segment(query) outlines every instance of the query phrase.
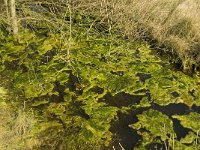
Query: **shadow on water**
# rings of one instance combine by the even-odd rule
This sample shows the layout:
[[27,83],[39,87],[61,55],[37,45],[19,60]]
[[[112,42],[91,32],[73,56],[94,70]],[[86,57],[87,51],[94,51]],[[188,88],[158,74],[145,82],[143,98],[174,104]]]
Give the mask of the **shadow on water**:
[[137,73],[137,75],[139,78],[140,82],[145,82],[145,80],[149,79],[153,76],[149,73],[148,74],[146,73]]
[[[126,150],[133,150],[134,146],[137,144],[139,139],[141,139],[140,135],[137,134],[137,131],[129,127],[130,124],[132,124],[137,121],[137,119],[136,115],[141,113],[147,108],[140,108],[133,111],[128,111],[128,113],[123,113],[119,111],[118,114],[118,120],[112,123],[110,130],[113,134],[113,139],[110,145],[110,149],[122,150],[121,146]],[[108,105],[113,106],[120,108],[124,107],[128,107],[130,108],[139,103],[143,96],[141,95],[132,95],[122,92],[123,93],[119,93],[113,96],[109,93],[108,93],[99,101],[103,101],[107,103]]]
[[168,115],[166,116],[171,116],[176,114],[177,115],[185,115],[191,112],[192,110],[191,108],[184,104],[180,103],[174,104],[170,104],[165,106],[161,106],[157,104],[153,103],[151,108],[159,111],[162,112],[162,113]]
[[128,126],[138,121],[136,115],[141,113],[145,110],[147,110],[147,108],[141,108],[136,110],[131,112],[131,111],[127,114],[121,113],[123,112],[118,112],[118,121],[114,122],[111,127],[110,130],[114,135],[113,137],[113,141],[111,142],[110,146],[112,149],[121,150],[122,148],[122,147],[126,150],[133,150],[133,149],[141,138],[141,136],[137,134],[137,131]]
[[[111,125],[110,131],[113,133],[113,139],[111,143],[109,148],[113,150],[122,150],[122,146],[125,150],[133,150],[139,143],[142,137],[138,135],[136,130],[135,130],[128,126],[138,121],[137,116],[139,114],[149,109],[153,109],[159,111],[168,116],[173,122],[173,126],[175,133],[176,131],[177,139],[179,140],[187,135],[190,130],[186,128],[185,128],[181,125],[179,120],[172,118],[173,115],[186,115],[190,113],[191,112],[195,112],[200,113],[200,107],[195,105],[191,106],[193,107],[188,107],[187,105],[179,103],[177,104],[170,104],[165,106],[161,106],[157,104],[153,103],[152,102],[150,107],[145,107],[135,108],[136,105],[140,103],[140,102],[144,96],[148,97],[149,101],[151,101],[150,91],[144,89],[136,92],[132,95],[124,92],[119,93],[113,96],[109,93],[108,93],[102,98],[98,100],[106,103],[110,106],[112,106],[120,108],[124,107],[128,108],[129,111],[126,113],[119,111],[118,114],[118,119],[114,121]],[[70,90],[74,90],[77,94],[81,94],[81,89],[80,91],[76,91],[76,90],[75,83],[76,83],[78,79],[73,76],[71,76],[70,80],[75,82],[71,82],[68,86]],[[145,148],[150,149],[163,149],[163,144],[157,143],[153,143],[149,145]],[[140,76],[139,77],[141,82],[146,82],[144,81],[150,78],[151,78],[151,74],[146,74],[140,73],[136,75]],[[98,87],[91,88],[91,92],[95,92],[99,94],[103,94],[103,89]],[[86,119],[89,119],[89,116],[82,110],[76,114]],[[180,97],[179,93],[175,92],[171,93],[173,97]],[[58,92],[62,95],[62,90]],[[81,104],[77,104],[77,108]],[[141,93],[145,93],[142,96]]]
[[193,105],[192,107],[192,111],[193,110],[198,113],[200,113],[200,106]]
[[113,96],[109,93],[108,93],[99,101],[103,101],[107,103],[108,105],[113,106],[120,108],[125,107],[129,107],[139,103],[140,101],[143,97],[142,95],[131,95],[124,92],[120,92],[122,93],[119,93]]
[[[172,118],[173,115],[186,115],[190,113],[191,112],[200,112],[200,107],[196,106],[188,107],[187,105],[179,103],[177,104],[170,104],[166,106],[161,106],[157,104],[153,103],[152,103],[150,107],[142,107],[135,109],[134,106],[139,103],[143,96],[139,95],[132,95],[122,92],[123,93],[119,93],[114,96],[108,93],[105,96],[102,100],[108,104],[108,105],[113,106],[120,108],[125,107],[133,108],[128,111],[128,113],[126,113],[118,112],[118,120],[112,123],[110,130],[113,134],[114,135],[113,140],[110,146],[111,149],[113,149],[113,145],[116,150],[122,150],[121,145],[126,150],[133,150],[135,146],[140,142],[141,136],[137,134],[137,131],[129,127],[129,125],[134,123],[138,121],[137,116],[139,114],[149,109],[153,109],[161,112],[166,115],[170,117],[170,118],[173,122],[173,128],[177,135],[177,139],[179,140],[187,135],[190,130],[190,129],[185,128],[181,125],[179,120]],[[154,145],[149,145],[149,147],[147,148],[154,147],[160,148],[164,146],[163,145],[158,143],[154,143]]]
[[152,143],[150,144],[145,147],[146,149],[147,150],[166,150],[165,145],[160,143]]
[[113,142],[112,140],[111,146],[115,148],[116,150],[121,149],[120,144],[127,150],[132,149],[133,149],[136,144],[140,138],[140,137],[135,130],[131,129],[128,125],[136,121],[136,118],[133,116],[129,114],[125,115],[127,114],[118,113],[118,116],[119,120],[115,123],[112,126],[110,130],[113,134],[114,132]]
[[178,103],[180,104],[170,104],[166,106],[161,106],[157,104],[153,104],[151,108],[161,112],[166,115],[170,117],[170,118],[173,122],[173,127],[175,132],[177,136],[177,139],[180,140],[180,139],[185,137],[188,133],[191,130],[186,128],[185,128],[181,125],[179,120],[172,118],[173,115],[186,115],[191,112],[195,112],[191,108],[184,104]]

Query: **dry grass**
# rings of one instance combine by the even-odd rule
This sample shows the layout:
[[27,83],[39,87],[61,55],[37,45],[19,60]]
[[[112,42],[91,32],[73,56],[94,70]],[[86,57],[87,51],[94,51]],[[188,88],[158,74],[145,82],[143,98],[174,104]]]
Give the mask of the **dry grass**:
[[[200,62],[200,54],[199,50],[200,46],[200,2],[197,0],[143,0],[140,1],[136,0],[114,0],[110,1],[106,0],[94,0],[90,1],[85,0],[83,6],[86,13],[90,12],[99,16],[106,22],[107,21],[111,29],[119,28],[124,30],[123,34],[127,35],[131,38],[136,39],[147,39],[151,42],[155,40],[158,47],[165,46],[161,51],[169,52],[175,54],[182,60],[183,64],[183,68],[186,70],[190,68],[194,65],[199,66]],[[89,4],[91,7],[85,5]]]
[[[19,22],[25,22],[29,25],[35,23],[41,22],[50,29],[58,29],[63,31],[70,28],[69,23],[66,18],[70,11],[73,13],[80,10],[85,15],[89,15],[97,17],[97,21],[107,25],[107,29],[110,34],[119,34],[123,36],[127,36],[135,40],[140,39],[144,39],[150,42],[154,41],[158,47],[166,47],[159,50],[172,53],[177,56],[182,60],[183,68],[186,70],[190,68],[194,65],[199,66],[200,64],[200,54],[199,50],[200,46],[200,1],[196,0],[73,0],[48,0],[44,1],[38,0],[33,1],[29,0],[23,0],[18,3],[18,10]],[[92,21],[90,25],[94,25]]]
[[39,144],[37,140],[32,137],[31,132],[32,127],[34,124],[34,118],[33,118],[31,113],[29,112],[27,113],[20,111],[16,113],[12,112],[12,109],[7,106],[5,107],[4,105],[4,108],[0,107],[1,108],[0,119],[0,149],[3,150],[8,150],[27,149],[25,150],[31,149],[29,150],[33,149],[33,147]]
[[25,109],[24,108],[18,109],[17,113],[14,108],[6,103],[6,98],[8,98],[6,90],[4,88],[0,87],[0,149],[3,150],[13,150],[22,149],[20,150],[27,149],[25,150],[32,149],[36,145],[38,145],[38,141],[31,136],[31,131],[33,127],[35,124],[35,120],[33,115],[31,111],[25,111]]

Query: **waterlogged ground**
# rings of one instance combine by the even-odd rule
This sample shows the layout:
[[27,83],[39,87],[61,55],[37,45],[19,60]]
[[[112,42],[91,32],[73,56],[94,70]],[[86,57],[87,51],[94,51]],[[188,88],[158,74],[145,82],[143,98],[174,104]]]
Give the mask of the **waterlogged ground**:
[[[51,35],[48,37],[42,38],[32,33],[21,33],[18,40],[11,37],[2,39],[0,46],[1,66],[1,81],[4,81],[4,89],[8,91],[6,95],[12,94],[6,98],[1,98],[1,104],[5,104],[10,106],[23,106],[20,114],[30,116],[30,109],[34,116],[29,120],[26,118],[18,132],[23,138],[18,146],[39,149],[59,149],[63,150],[88,149],[94,150],[105,149],[124,149],[128,150],[137,149],[172,149],[189,150],[200,149],[200,85],[200,78],[194,75],[193,77],[186,75],[180,71],[173,71],[168,63],[162,62],[160,58],[154,55],[147,44],[125,41],[117,38],[113,39],[96,37],[84,37],[84,35],[60,45],[60,35]],[[19,113],[16,113],[12,122],[15,122]]]

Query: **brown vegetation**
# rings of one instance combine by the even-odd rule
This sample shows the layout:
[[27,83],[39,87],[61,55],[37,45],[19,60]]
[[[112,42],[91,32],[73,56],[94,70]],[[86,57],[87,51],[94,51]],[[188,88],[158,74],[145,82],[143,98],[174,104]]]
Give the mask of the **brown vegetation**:
[[200,56],[199,52],[200,42],[200,32],[199,27],[200,9],[199,0],[144,0],[140,1],[136,0],[82,0],[69,1],[57,0],[56,1],[50,0],[43,1],[39,0],[36,1],[24,0],[17,3],[17,12],[19,16],[19,21],[25,26],[30,26],[34,30],[34,24],[41,23],[47,25],[51,30],[58,29],[63,31],[70,28],[69,24],[70,20],[66,20],[66,14],[73,13],[78,11],[82,13],[83,16],[92,16],[96,18],[89,26],[93,26],[97,22],[106,26],[109,33],[114,34],[119,34],[122,36],[127,36],[132,39],[136,40],[141,39],[147,40],[153,44],[156,42],[156,46],[163,52],[172,54],[177,57],[171,61],[176,62],[178,59],[181,60],[184,70],[188,70],[195,66],[199,68],[200,62]]

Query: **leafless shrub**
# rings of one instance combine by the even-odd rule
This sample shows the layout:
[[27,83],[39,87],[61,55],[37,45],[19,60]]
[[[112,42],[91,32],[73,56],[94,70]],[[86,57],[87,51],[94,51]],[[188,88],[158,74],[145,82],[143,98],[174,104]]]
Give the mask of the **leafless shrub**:
[[87,16],[95,16],[97,19],[90,22],[93,27],[95,21],[106,25],[107,31],[111,34],[119,34],[123,37],[125,35],[135,40],[142,39],[148,39],[151,43],[151,40],[156,40],[158,47],[161,45],[165,45],[168,49],[160,49],[163,51],[169,51],[179,57],[183,62],[184,69],[191,68],[191,65],[199,65],[200,63],[199,51],[200,25],[199,26],[200,18],[200,5],[198,0],[139,0],[80,0],[44,0],[46,1],[38,0],[33,1],[31,0],[22,0],[18,2],[18,16],[19,22],[23,22],[24,25],[31,25],[33,29],[36,24],[40,23],[49,27],[50,30],[65,31],[70,28],[70,21],[66,19],[69,12],[74,13],[78,11]]

